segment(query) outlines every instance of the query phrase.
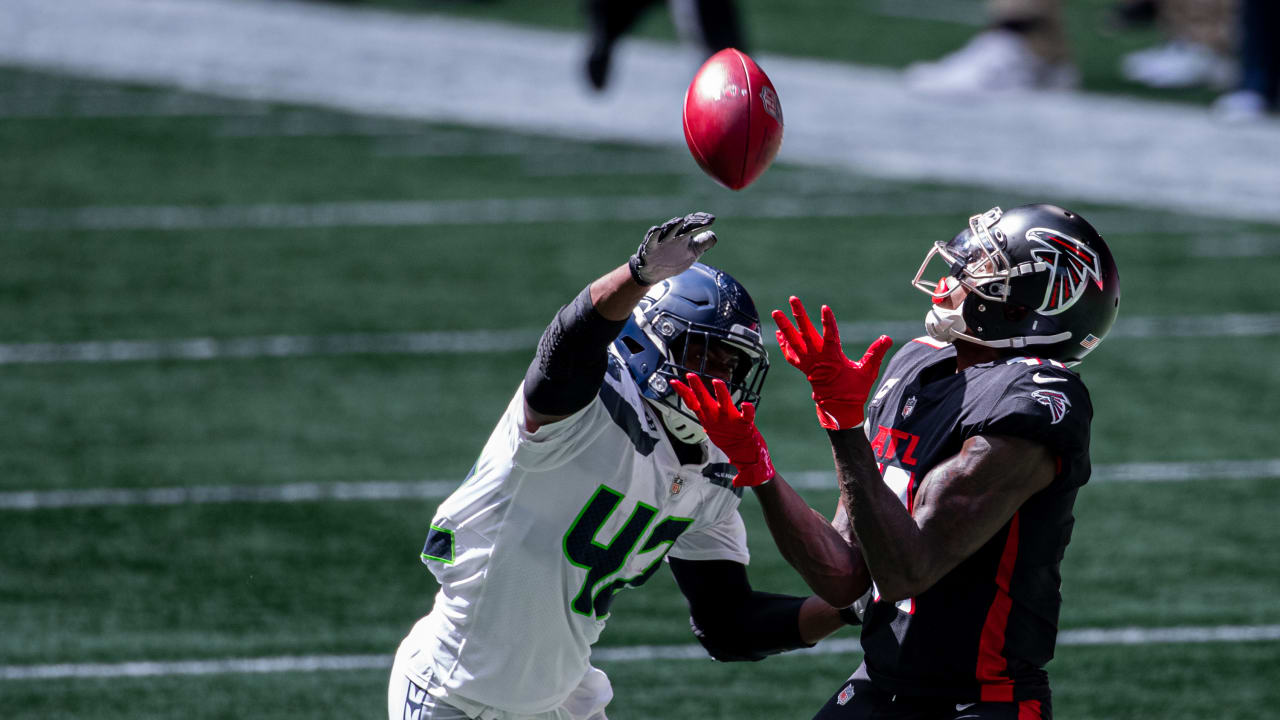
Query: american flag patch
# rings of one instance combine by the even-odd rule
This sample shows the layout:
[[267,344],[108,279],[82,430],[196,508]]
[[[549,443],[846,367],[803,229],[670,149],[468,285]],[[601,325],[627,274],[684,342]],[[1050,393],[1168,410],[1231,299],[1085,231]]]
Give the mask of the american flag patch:
[[1088,334],[1080,343],[1081,346],[1090,350],[1094,348],[1102,339],[1090,334]]
[[841,706],[845,705],[850,700],[854,694],[853,685],[850,683],[844,687],[837,697],[837,704]]

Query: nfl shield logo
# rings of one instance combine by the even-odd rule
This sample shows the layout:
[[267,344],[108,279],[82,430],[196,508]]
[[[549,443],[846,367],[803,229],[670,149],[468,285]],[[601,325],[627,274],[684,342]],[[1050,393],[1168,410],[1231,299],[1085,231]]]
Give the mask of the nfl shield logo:
[[837,697],[837,704],[841,706],[845,705],[853,697],[854,693],[852,684],[850,683],[843,688]]
[[912,396],[906,401],[902,410],[902,417],[905,418],[909,417],[913,411],[917,401],[916,396]]
[[683,485],[684,481],[680,476],[676,476],[672,481],[670,489],[670,493],[674,495],[680,493]]

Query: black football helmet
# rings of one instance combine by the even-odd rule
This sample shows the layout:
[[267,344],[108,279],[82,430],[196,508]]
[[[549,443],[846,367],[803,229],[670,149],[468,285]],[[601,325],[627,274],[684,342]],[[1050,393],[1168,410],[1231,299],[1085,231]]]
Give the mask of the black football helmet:
[[[916,274],[912,285],[934,297],[934,307],[926,318],[926,327],[934,339],[948,342],[957,339],[995,348],[1029,348],[1028,354],[1072,364],[1081,361],[1106,335],[1116,318],[1120,296],[1118,269],[1107,245],[1099,233],[1079,215],[1051,204],[1032,204],[1003,211],[997,207],[970,218],[968,227],[949,241],[937,241]],[[969,291],[959,310],[946,310],[938,303],[961,286]],[[943,281],[935,282],[925,276],[935,255],[948,265]]]
[[659,412],[674,438],[686,443],[700,442],[706,437],[695,416],[685,406],[668,382],[673,379],[683,380],[689,371],[698,374],[709,385],[714,376],[709,371],[713,362],[730,373],[726,381],[736,404],[760,402],[760,392],[770,362],[760,336],[758,312],[745,288],[727,273],[702,263],[695,263],[689,270],[657,284],[642,298],[613,345],[614,352],[623,360],[647,401]]

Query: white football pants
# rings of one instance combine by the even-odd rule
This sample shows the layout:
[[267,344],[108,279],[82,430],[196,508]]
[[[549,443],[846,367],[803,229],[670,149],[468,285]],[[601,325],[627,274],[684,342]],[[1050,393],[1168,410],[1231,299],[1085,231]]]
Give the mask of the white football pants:
[[401,644],[392,669],[388,689],[388,720],[606,720],[605,707],[613,696],[611,684],[603,671],[590,667],[578,686],[557,709],[535,716],[523,716],[466,701],[467,712],[430,693],[430,683],[425,687],[422,682],[431,678],[422,678],[408,669],[410,665],[406,643]]

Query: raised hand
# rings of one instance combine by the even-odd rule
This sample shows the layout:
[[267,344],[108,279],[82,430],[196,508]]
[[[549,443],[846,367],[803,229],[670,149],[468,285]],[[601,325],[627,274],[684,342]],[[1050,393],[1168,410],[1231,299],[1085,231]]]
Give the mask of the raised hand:
[[711,441],[723,451],[739,472],[733,480],[734,487],[753,487],[769,482],[776,474],[771,462],[766,443],[754,425],[755,407],[751,402],[744,402],[740,411],[734,405],[727,385],[719,379],[713,380],[714,397],[707,389],[698,375],[689,372],[686,384],[674,379],[670,383],[689,409],[696,415]]
[[849,429],[861,425],[865,419],[864,406],[878,375],[882,361],[893,340],[883,334],[873,343],[858,362],[850,361],[843,352],[834,313],[827,305],[822,306],[822,334],[818,332],[810,320],[801,301],[793,295],[789,301],[795,325],[779,309],[771,313],[778,327],[776,338],[787,361],[803,372],[810,383],[820,425],[829,430]]
[[717,241],[715,233],[707,229],[716,218],[709,213],[695,212],[682,217],[673,218],[659,226],[651,227],[636,252],[628,261],[633,279],[641,285],[652,285],[679,274],[691,267],[705,251],[711,248]]

